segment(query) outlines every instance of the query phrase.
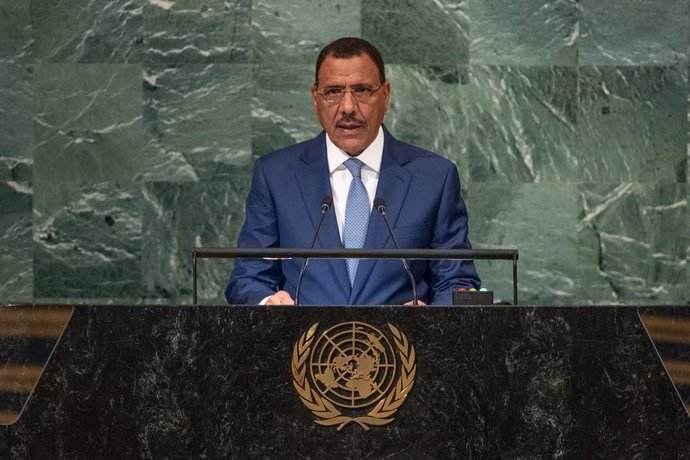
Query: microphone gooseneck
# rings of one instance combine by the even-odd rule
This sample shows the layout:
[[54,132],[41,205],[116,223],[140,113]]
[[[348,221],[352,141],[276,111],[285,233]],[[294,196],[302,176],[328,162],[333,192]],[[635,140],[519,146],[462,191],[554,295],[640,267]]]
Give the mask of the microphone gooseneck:
[[[385,201],[381,197],[376,197],[374,201],[373,206],[383,217],[387,227],[390,235],[397,249],[401,249],[389,223],[386,213]],[[403,267],[409,278],[412,287],[413,295],[413,305],[416,306],[418,305],[417,293],[416,288],[416,283],[411,271],[406,260],[403,258],[399,260],[401,260]]]
[[[319,232],[323,222],[325,215],[331,207],[333,203],[333,199],[332,196],[327,196],[322,199],[320,213],[320,218],[312,239],[310,245],[310,249],[314,248],[315,243]],[[310,259],[309,258],[305,258],[299,275],[295,293],[295,305],[300,305],[300,291],[303,277]]]

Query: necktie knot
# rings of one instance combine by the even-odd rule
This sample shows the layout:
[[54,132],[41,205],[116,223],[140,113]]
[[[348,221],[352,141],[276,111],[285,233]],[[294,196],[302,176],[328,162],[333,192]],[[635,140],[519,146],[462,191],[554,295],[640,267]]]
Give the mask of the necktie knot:
[[349,170],[353,177],[361,177],[361,171],[363,164],[359,159],[349,158],[343,163],[345,167]]

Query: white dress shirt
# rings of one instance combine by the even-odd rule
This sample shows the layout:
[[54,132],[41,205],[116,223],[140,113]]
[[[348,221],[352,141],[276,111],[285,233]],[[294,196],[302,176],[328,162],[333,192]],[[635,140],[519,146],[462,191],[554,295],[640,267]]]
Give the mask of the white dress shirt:
[[370,207],[372,207],[376,192],[380,172],[383,150],[384,139],[383,128],[379,127],[378,134],[371,144],[358,156],[352,157],[334,144],[326,134],[326,146],[331,188],[333,195],[333,204],[336,215],[341,242],[343,240],[344,222],[348,193],[353,176],[343,164],[349,158],[359,159],[363,164],[361,172],[361,177],[369,198]]

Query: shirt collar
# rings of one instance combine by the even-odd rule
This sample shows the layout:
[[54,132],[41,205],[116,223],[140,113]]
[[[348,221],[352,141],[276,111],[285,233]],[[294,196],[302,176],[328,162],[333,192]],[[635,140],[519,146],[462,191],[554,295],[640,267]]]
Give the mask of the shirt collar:
[[[364,165],[378,173],[380,172],[384,142],[383,128],[380,126],[376,137],[368,147],[359,155],[355,157],[364,163]],[[328,158],[329,173],[332,173],[340,167],[344,168],[343,162],[352,157],[335,145],[326,134],[327,160]]]

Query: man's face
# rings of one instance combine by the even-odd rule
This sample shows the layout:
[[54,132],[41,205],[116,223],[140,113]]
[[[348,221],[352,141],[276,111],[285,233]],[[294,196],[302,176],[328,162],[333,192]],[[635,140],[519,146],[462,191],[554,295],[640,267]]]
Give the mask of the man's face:
[[327,133],[332,142],[351,156],[356,156],[363,152],[377,136],[379,127],[382,123],[387,109],[390,91],[390,85],[387,80],[381,88],[374,92],[370,100],[365,102],[357,100],[350,91],[346,93],[340,102],[332,104],[326,101],[317,91],[326,89],[330,87],[338,87],[348,89],[358,85],[368,86],[374,88],[380,85],[378,69],[373,61],[367,54],[363,54],[349,58],[341,59],[330,56],[324,60],[318,74],[318,88],[312,86],[312,95],[315,111],[320,123]]

